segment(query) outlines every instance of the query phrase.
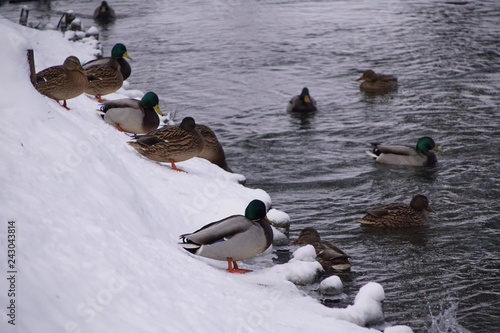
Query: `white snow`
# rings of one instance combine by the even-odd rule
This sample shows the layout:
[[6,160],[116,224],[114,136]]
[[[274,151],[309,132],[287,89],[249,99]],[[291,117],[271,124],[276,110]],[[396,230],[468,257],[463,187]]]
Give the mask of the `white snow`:
[[343,289],[343,285],[341,280],[338,276],[334,275],[332,275],[320,282],[319,291],[325,293],[325,292],[339,294],[341,293]]
[[[384,319],[381,306],[384,295],[383,287],[372,281],[360,290],[353,305],[345,309],[329,309],[299,290],[294,283],[307,284],[321,268],[314,258],[314,249],[310,246],[297,249],[292,260],[286,264],[273,266],[269,249],[261,257],[242,263],[255,271],[244,275],[226,273],[224,263],[190,255],[176,244],[180,234],[193,231],[209,222],[234,214],[242,214],[248,202],[255,198],[263,200],[269,208],[272,200],[265,191],[245,187],[237,182],[244,176],[230,174],[205,160],[197,158],[177,164],[188,173],[180,173],[141,157],[127,143],[129,137],[108,125],[96,114],[97,102],[84,94],[68,101],[70,112],[36,91],[30,83],[26,52],[28,48],[34,49],[36,70],[61,64],[68,55],[75,55],[83,62],[93,59],[95,51],[92,43],[70,42],[62,38],[59,32],[34,30],[0,20],[0,70],[2,77],[0,96],[2,131],[0,174],[1,180],[0,253],[7,253],[7,221],[16,221],[16,311],[15,326],[8,323],[4,313],[0,322],[0,332],[329,332],[378,332],[361,326]],[[6,278],[0,284],[1,305],[4,312],[8,303]],[[269,215],[282,222],[288,219],[286,213],[274,210]],[[111,99],[127,97],[126,90],[105,97]],[[6,260],[2,257],[0,270],[7,274]]]

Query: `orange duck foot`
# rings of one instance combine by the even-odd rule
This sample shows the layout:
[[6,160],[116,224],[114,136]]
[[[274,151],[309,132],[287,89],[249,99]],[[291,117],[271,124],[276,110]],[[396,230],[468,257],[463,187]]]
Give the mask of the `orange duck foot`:
[[186,172],[185,171],[179,168],[177,168],[176,164],[175,166],[175,162],[172,158],[170,161],[172,169],[176,171],[182,172]]
[[118,131],[123,132],[123,130],[119,124],[117,123],[115,123],[115,127],[116,127]]
[[98,99],[98,103],[102,103],[103,101],[101,95],[102,94],[99,94],[95,97]]
[[[67,105],[66,100],[63,100],[63,104],[61,106],[68,110],[70,110],[69,106],[68,108]],[[56,99],[57,103],[60,104],[59,100]]]
[[244,274],[245,273],[250,272],[253,270],[243,269],[239,268],[236,261],[233,261],[232,258],[227,258],[228,266],[227,271],[231,273],[240,273]]

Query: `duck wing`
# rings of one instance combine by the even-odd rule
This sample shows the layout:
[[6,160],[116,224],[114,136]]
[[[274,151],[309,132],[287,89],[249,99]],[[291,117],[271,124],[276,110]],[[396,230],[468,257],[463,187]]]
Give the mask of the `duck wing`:
[[415,149],[411,147],[407,146],[399,145],[394,145],[378,144],[374,146],[376,147],[374,148],[381,152],[379,153],[390,154],[401,155],[410,156],[417,155],[417,153]]
[[185,241],[190,241],[202,245],[212,244],[232,237],[238,234],[245,232],[253,226],[253,223],[241,215],[234,215],[219,221],[213,222],[192,233],[182,235],[179,237]]
[[373,209],[367,210],[366,213],[374,217],[378,217],[378,218],[394,214],[394,212],[409,208],[405,204],[399,203],[392,203],[390,204],[384,205]]

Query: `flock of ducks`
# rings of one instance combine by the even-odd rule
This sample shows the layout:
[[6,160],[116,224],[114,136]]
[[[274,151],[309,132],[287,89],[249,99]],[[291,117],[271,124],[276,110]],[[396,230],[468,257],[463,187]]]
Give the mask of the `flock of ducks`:
[[[103,119],[118,130],[134,135],[132,141],[127,142],[139,153],[152,161],[170,163],[173,170],[182,171],[174,164],[194,157],[205,158],[228,172],[232,172],[226,161],[224,151],[214,132],[207,126],[195,123],[193,117],[185,117],[179,125],[168,125],[158,128],[160,121],[158,115],[163,115],[159,105],[159,97],[153,92],[148,92],[139,100],[129,98],[103,101],[102,97],[118,90],[131,73],[131,67],[124,58],[131,59],[124,44],[118,43],[111,49],[111,56],[90,61],[82,65],[76,56],[68,56],[62,65],[50,67],[37,73],[34,82],[35,88],[42,94],[58,101],[63,101],[63,107],[69,110],[66,101],[85,93],[96,97],[100,105],[99,111]],[[266,216],[266,206],[261,200],[253,200],[248,204],[244,215],[234,215],[206,225],[195,232],[181,235],[181,246],[191,253],[213,259],[227,261],[229,273],[244,273],[250,271],[238,267],[237,261],[252,257],[266,250],[273,241],[273,230]],[[361,223],[378,227],[407,227],[424,225],[427,221],[426,212],[432,212],[427,198],[420,194],[412,199],[409,205],[393,203],[367,210],[365,217],[356,220]],[[380,163],[387,164],[431,167],[436,165],[437,159],[432,150],[441,151],[431,137],[421,137],[414,148],[400,145],[373,144],[374,148],[366,153]],[[308,244],[313,246],[317,254],[316,258],[327,274],[349,271],[351,266],[348,255],[331,242],[322,241],[320,235],[313,227],[303,229],[297,240],[289,245]],[[391,75],[378,74],[368,69],[361,76],[360,90],[369,94],[384,94],[397,89],[397,78]],[[300,95],[292,97],[286,108],[289,113],[309,114],[318,111],[316,100],[310,96],[309,90],[305,86]],[[113,20],[116,15],[104,0],[94,16],[103,16],[102,21]]]

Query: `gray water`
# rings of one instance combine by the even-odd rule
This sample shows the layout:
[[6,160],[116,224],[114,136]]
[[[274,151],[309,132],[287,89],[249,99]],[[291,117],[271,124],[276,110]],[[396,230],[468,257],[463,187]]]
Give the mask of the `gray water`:
[[[291,218],[291,237],[295,238],[303,227],[315,226],[326,240],[334,241],[352,257],[352,274],[342,277],[347,299],[325,305],[343,307],[351,303],[359,287],[369,281],[381,282],[386,292],[384,307],[387,322],[410,325],[415,332],[498,332],[500,325],[500,206],[499,90],[500,86],[500,1],[254,1],[250,0],[144,1],[119,0],[110,2],[120,17],[115,23],[101,29],[101,38],[106,55],[116,42],[125,43],[133,59],[130,81],[133,88],[156,91],[160,96],[162,110],[177,110],[177,121],[188,115],[214,129],[225,149],[230,167],[247,177],[246,186],[263,189],[271,195],[274,208],[287,212]],[[384,230],[362,227],[355,221],[366,208],[395,201],[408,202],[417,192],[428,196],[434,210],[429,227],[400,230]],[[380,166],[364,153],[372,141],[413,145],[421,136],[431,136],[445,152],[438,154],[439,165],[432,169]],[[31,4],[30,20],[57,23],[61,13],[72,8],[88,28],[92,25],[91,14],[99,1],[53,1],[50,8]],[[369,68],[399,77],[399,91],[385,96],[369,97],[359,91],[357,79],[362,71]],[[309,118],[296,118],[285,112],[286,103],[306,85],[318,103],[320,111]],[[0,7],[0,14],[17,21],[20,5],[6,4]]]

